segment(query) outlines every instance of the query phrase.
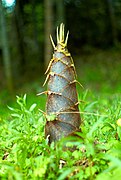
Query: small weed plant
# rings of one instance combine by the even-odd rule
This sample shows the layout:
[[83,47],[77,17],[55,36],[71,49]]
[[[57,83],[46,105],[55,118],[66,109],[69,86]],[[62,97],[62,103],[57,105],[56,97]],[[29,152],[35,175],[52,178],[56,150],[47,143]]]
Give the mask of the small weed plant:
[[55,144],[53,142],[49,147],[48,143],[48,139],[45,139],[44,128],[46,120],[42,113],[37,109],[37,104],[32,104],[28,109],[26,98],[26,94],[22,97],[17,96],[17,108],[8,107],[11,112],[11,116],[8,120],[4,119],[0,119],[1,123],[0,124],[0,180],[22,180],[29,179],[38,180],[45,179],[62,180],[66,179],[77,180],[87,179],[92,180],[94,179],[99,180],[115,180],[120,179],[121,175],[121,106],[121,99],[117,96],[109,98],[104,102],[101,97],[98,101],[97,99],[90,103],[88,99],[88,95],[87,91],[80,97],[83,101],[80,105],[80,111],[82,119],[81,132],[77,133],[77,137],[71,137],[65,140],[64,139],[59,142]]

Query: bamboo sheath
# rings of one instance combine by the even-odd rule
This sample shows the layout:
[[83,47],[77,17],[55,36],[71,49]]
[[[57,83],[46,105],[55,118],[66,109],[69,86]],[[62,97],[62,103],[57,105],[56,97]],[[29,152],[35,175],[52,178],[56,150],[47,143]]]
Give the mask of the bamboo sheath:
[[47,77],[44,84],[48,83],[47,84],[47,88],[46,95],[47,93],[46,112],[47,116],[51,116],[54,115],[52,119],[50,121],[48,118],[45,127],[45,135],[49,137],[49,143],[60,140],[62,137],[66,137],[70,135],[79,130],[79,125],[80,127],[81,120],[78,107],[78,102],[76,86],[76,73],[74,64],[71,55],[68,51],[67,49],[68,31],[65,39],[64,36],[64,24],[61,24],[59,30],[57,27],[57,45],[56,47],[51,36],[50,37],[54,50],[53,56],[49,64],[46,72],[47,76]]

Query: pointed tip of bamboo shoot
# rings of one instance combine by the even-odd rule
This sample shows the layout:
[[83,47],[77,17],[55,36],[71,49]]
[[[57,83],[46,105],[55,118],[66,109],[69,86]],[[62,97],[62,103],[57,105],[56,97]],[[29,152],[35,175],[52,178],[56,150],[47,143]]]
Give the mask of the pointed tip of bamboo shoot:
[[68,37],[69,33],[69,31],[68,31],[65,39],[65,26],[62,22],[60,25],[60,27],[57,27],[57,44],[64,44],[62,45],[67,46]]
[[[65,38],[65,25],[62,23],[61,23],[59,28],[57,25],[57,29],[56,32],[57,30],[56,34],[57,40],[57,44],[60,44],[65,47],[67,46],[68,37],[69,33],[69,30],[67,33]],[[55,44],[51,35],[50,34],[50,39],[53,47],[54,49],[55,51],[56,49],[56,48]]]

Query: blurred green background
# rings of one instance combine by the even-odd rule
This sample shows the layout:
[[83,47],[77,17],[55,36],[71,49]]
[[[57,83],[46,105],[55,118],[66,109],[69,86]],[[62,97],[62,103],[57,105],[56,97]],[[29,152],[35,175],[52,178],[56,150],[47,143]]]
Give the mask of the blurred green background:
[[[112,96],[116,94],[120,94],[121,88],[120,84],[121,80],[121,35],[121,1],[119,0],[77,0],[2,0],[0,3],[0,107],[0,116],[7,112],[6,106],[11,104],[15,98],[16,94],[28,94],[29,103],[37,101],[40,108],[44,109],[45,96],[37,97],[36,94],[46,89],[46,87],[42,87],[45,77],[44,73],[51,58],[53,51],[49,36],[51,34],[56,44],[56,27],[60,25],[61,22],[64,22],[66,31],[69,30],[68,48],[72,55],[77,71],[78,79],[85,89],[89,89],[93,95],[97,94],[107,96]],[[78,87],[78,91],[80,94],[83,90]]]

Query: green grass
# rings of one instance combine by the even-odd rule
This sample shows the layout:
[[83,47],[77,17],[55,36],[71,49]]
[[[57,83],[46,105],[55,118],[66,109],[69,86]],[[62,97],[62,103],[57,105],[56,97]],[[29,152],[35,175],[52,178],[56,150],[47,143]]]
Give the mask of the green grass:
[[[79,137],[71,143],[65,144],[70,147],[75,146],[78,148],[75,151],[63,150],[63,141],[58,143],[54,146],[53,142],[49,148],[47,141],[44,137],[44,131],[45,119],[41,113],[36,109],[38,109],[35,103],[28,107],[26,103],[26,94],[22,97],[17,97],[17,101],[18,107],[14,108],[8,107],[11,111],[11,120],[2,120],[0,128],[0,158],[1,156],[0,165],[0,175],[1,179],[56,179],[60,180],[69,177],[69,179],[103,179],[101,178],[110,179],[115,179],[121,176],[121,157],[120,153],[121,149],[121,145],[120,141],[121,137],[121,127],[117,125],[117,121],[121,115],[120,107],[121,103],[121,99],[119,97],[115,97],[111,100],[107,100],[106,104],[109,104],[110,106],[106,108],[106,105],[102,109],[102,102],[98,102],[96,97],[95,101],[91,102],[86,101],[89,95],[85,90],[80,98],[85,102],[80,105],[80,110],[83,121],[81,126],[82,132],[78,134]],[[60,168],[62,159],[64,163],[64,167]]]
[[[14,99],[12,104],[10,100],[6,100],[6,92],[0,94],[3,100],[1,100],[0,105],[2,107],[0,113],[0,179],[5,180],[18,180],[31,179],[29,180],[53,179],[62,180],[66,179],[79,180],[85,179],[94,180],[92,179],[101,180],[115,180],[120,179],[121,175],[121,108],[120,79],[121,78],[120,65],[120,53],[115,52],[111,54],[108,52],[98,52],[97,54],[88,56],[85,64],[81,63],[78,66],[78,73],[81,70],[79,74],[79,79],[85,88],[78,87],[79,99],[82,100],[79,106],[82,122],[80,127],[82,132],[78,134],[78,138],[64,139],[56,144],[52,143],[49,147],[47,140],[44,136],[44,128],[46,120],[42,113],[38,110],[40,109],[44,110],[45,102],[45,96],[37,97],[35,93],[27,93],[27,95],[17,96],[16,100]],[[73,146],[77,149],[71,152],[70,150]],[[70,148],[64,149],[63,144]],[[109,59],[105,62],[104,58],[108,58]],[[83,55],[83,61],[86,59]],[[96,63],[94,65],[95,59],[97,59]],[[8,109],[6,105],[10,106]]]

